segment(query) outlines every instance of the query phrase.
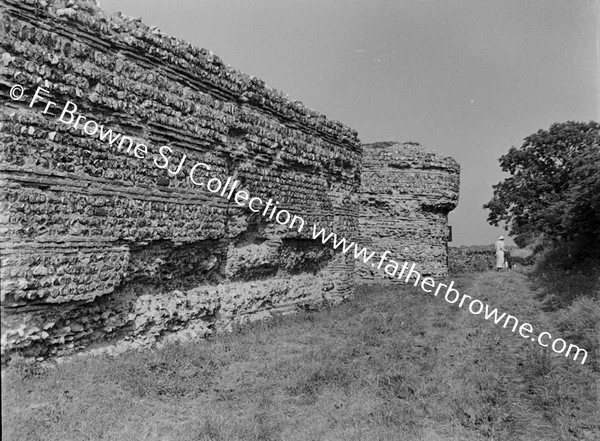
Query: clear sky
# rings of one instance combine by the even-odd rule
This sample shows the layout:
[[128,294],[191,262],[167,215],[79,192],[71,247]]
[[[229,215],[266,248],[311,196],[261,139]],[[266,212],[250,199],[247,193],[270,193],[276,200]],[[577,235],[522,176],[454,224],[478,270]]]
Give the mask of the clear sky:
[[520,146],[525,137],[556,122],[571,120],[586,121],[599,119],[599,70],[598,33],[600,4],[598,0],[196,0],[161,1],[155,0],[99,0],[103,9],[142,18],[146,24],[158,26],[162,31],[213,51],[227,64],[262,79],[269,85],[312,108],[357,130],[363,142],[388,141],[415,141],[441,154],[454,157],[461,165],[461,186],[459,206],[450,216],[455,245],[492,243],[503,230],[488,225],[482,205],[491,198],[492,186],[503,178],[497,159],[513,145]]

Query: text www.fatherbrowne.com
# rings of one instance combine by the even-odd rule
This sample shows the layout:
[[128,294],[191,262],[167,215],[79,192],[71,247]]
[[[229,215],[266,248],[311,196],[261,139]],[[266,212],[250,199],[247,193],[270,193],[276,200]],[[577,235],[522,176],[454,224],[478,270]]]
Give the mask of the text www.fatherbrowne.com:
[[553,339],[551,334],[547,332],[542,332],[535,337],[531,323],[522,323],[519,327],[519,320],[515,317],[504,312],[500,314],[497,308],[492,309],[489,305],[466,294],[460,294],[458,290],[454,288],[454,280],[447,285],[443,283],[436,283],[432,277],[421,277],[420,273],[415,270],[416,263],[403,262],[402,266],[396,261],[388,258],[390,252],[386,250],[379,256],[374,259],[376,252],[370,252],[365,248],[360,248],[355,242],[348,242],[345,238],[339,239],[335,233],[326,234],[324,229],[317,231],[317,227],[313,226],[312,239],[319,239],[324,243],[330,243],[334,249],[340,249],[345,254],[352,250],[355,260],[361,259],[365,263],[369,263],[379,270],[383,269],[387,276],[418,286],[426,293],[432,293],[437,297],[442,291],[446,301],[451,304],[458,303],[458,307],[466,307],[471,314],[478,315],[483,312],[484,319],[493,321],[496,325],[503,323],[503,328],[511,327],[512,333],[517,331],[521,337],[529,339],[544,347],[550,347],[555,353],[564,354],[566,358],[572,355],[575,362],[581,354],[581,364],[585,363],[588,355],[587,351],[573,344],[569,344],[561,338]]
[[[69,100],[62,107],[44,96],[50,93],[39,86],[29,102],[29,108],[35,105],[43,107],[43,114],[53,116],[59,114],[58,121],[73,130],[79,130],[84,134],[100,140],[115,152],[129,155],[141,160],[151,160],[155,167],[166,170],[169,176],[175,176],[185,171],[192,185],[234,201],[238,205],[289,228],[302,232],[306,224],[303,218],[279,207],[279,202],[270,198],[266,201],[259,197],[252,197],[248,191],[240,188],[241,183],[232,176],[227,177],[225,183],[215,175],[205,182],[202,178],[203,174],[211,171],[210,165],[202,162],[197,162],[190,166],[187,155],[176,152],[169,146],[154,147],[111,129],[106,129],[104,125],[78,113],[78,106]],[[381,270],[389,277],[419,286],[425,293],[432,293],[436,297],[442,293],[445,300],[452,305],[458,303],[459,309],[464,307],[475,316],[483,313],[484,318],[506,328],[511,325],[512,333],[517,331],[521,337],[536,341],[540,346],[549,347],[556,353],[572,357],[575,362],[581,355],[581,364],[585,363],[588,355],[587,351],[560,338],[553,339],[551,333],[543,332],[535,336],[532,325],[528,323],[519,324],[519,319],[505,313],[500,314],[496,308],[492,309],[481,301],[466,294],[461,294],[454,287],[454,280],[448,284],[438,283],[431,277],[421,277],[414,263],[405,262],[401,265],[395,260],[388,258],[391,252],[385,251],[376,258],[376,253],[338,236],[333,232],[328,233],[325,229],[313,224],[312,231],[312,239],[321,240],[322,244],[328,244],[345,254],[351,251],[355,260],[361,259],[364,263]],[[26,95],[22,85],[14,85],[9,92],[12,100],[19,101]]]

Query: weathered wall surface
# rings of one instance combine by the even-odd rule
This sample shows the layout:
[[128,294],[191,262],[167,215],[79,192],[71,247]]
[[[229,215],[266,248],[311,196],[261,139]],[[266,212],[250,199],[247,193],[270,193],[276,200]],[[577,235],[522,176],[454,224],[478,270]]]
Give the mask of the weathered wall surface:
[[490,245],[488,246],[473,246],[449,247],[449,268],[452,273],[481,272],[493,269],[495,265],[495,245]]
[[[496,260],[495,255],[495,245],[483,245],[479,246],[471,246],[449,247],[449,268],[452,273],[481,272],[495,269]],[[509,246],[508,249],[511,257],[510,258],[514,268],[532,265],[535,261],[535,257],[531,249],[519,249],[513,246]]]
[[[32,1],[0,1],[0,49],[2,69],[0,84],[0,225],[2,313],[2,353],[41,357],[60,355],[110,342],[125,347],[178,339],[196,338],[236,323],[340,301],[353,295],[354,260],[310,239],[309,228],[300,233],[189,183],[189,169],[194,162],[206,162],[223,182],[233,175],[252,195],[277,200],[287,211],[353,240],[357,237],[361,149],[356,132],[311,110],[226,65],[212,53],[167,36],[133,18],[104,15],[92,2]],[[169,144],[178,159],[187,154],[182,172],[173,177],[152,164],[155,154],[141,160],[57,121],[60,108],[43,115],[43,105],[28,108],[28,101],[11,101],[8,89],[14,84],[23,84],[30,98],[37,86],[43,86],[60,106],[68,100],[77,103],[80,113],[153,148]]]
[[[447,240],[448,236],[447,215],[458,203],[460,167],[455,160],[435,154],[414,143],[382,142],[364,145],[361,193],[360,232],[360,242],[379,254],[387,250],[391,252],[390,257],[398,261],[408,261],[417,265],[415,269],[421,273],[437,277],[444,277],[448,274],[447,255]],[[357,278],[376,281],[395,280],[385,277],[383,272],[363,263],[357,263]]]

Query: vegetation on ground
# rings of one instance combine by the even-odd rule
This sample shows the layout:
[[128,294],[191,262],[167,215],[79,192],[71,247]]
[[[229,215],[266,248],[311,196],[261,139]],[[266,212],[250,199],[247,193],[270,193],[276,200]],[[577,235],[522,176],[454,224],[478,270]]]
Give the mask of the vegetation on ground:
[[[45,368],[19,360],[5,370],[2,387],[4,440],[416,440],[518,440],[600,439],[597,387],[599,376],[597,360],[581,365],[453,305],[405,285],[395,286],[359,286],[355,300],[327,310],[256,323],[227,334],[185,345],[171,345],[155,351],[130,352],[114,357],[77,357],[72,361]],[[526,321],[537,329],[577,341],[593,339],[591,323],[598,312],[597,304],[580,297],[565,308],[541,310],[542,290],[528,274],[513,271],[460,276],[455,281],[458,289]]]

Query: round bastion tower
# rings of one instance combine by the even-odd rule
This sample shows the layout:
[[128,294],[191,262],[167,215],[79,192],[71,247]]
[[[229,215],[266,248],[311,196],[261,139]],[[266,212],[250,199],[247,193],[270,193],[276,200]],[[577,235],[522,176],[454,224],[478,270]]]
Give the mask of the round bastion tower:
[[[460,166],[453,158],[441,156],[425,149],[417,143],[378,142],[364,145],[360,204],[361,208],[359,220],[360,234],[359,243],[378,254],[375,262],[379,262],[379,256],[387,250],[390,258],[400,262],[416,263],[415,269],[421,274],[445,278],[448,274],[448,258],[447,245],[449,237],[448,213],[456,207],[458,202]],[[400,280],[388,277],[377,265],[365,264],[358,259],[357,264],[357,279],[379,281]]]

